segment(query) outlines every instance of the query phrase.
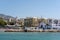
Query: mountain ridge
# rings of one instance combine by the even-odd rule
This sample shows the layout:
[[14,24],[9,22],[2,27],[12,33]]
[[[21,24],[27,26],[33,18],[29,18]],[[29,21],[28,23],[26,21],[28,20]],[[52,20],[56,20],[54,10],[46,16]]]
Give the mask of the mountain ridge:
[[0,17],[5,19],[14,18],[13,16],[2,14],[0,14]]

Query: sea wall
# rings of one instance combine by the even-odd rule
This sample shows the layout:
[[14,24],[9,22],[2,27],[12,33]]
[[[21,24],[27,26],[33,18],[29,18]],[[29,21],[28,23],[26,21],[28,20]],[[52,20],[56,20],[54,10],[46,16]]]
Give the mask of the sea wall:
[[44,29],[34,30],[29,30],[17,29],[10,29],[3,31],[6,32],[60,32],[60,30],[54,29],[48,29],[42,30]]

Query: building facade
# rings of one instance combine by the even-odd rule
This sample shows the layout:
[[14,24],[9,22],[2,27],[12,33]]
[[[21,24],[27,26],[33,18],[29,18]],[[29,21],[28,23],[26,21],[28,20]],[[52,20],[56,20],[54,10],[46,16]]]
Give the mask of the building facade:
[[19,24],[21,25],[22,28],[24,25],[24,18],[20,18],[19,20]]
[[48,19],[48,24],[53,27],[50,28],[60,28],[60,20],[58,19]]
[[39,25],[38,18],[37,18],[28,17],[24,19],[24,26],[31,27],[35,27]]

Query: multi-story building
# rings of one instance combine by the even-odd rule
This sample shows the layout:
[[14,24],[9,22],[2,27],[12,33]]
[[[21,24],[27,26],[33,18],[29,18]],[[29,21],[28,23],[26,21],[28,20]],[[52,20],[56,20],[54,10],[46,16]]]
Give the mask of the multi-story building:
[[45,18],[40,18],[39,26],[37,27],[42,28],[48,28],[46,26],[48,23],[47,19]]
[[24,19],[24,26],[31,27],[35,27],[39,25],[38,18],[34,17],[28,17]]
[[19,26],[20,24],[23,28],[24,24],[24,18],[21,18],[17,21],[19,21]]
[[52,28],[60,28],[60,20],[58,19],[48,19],[48,23],[51,27]]

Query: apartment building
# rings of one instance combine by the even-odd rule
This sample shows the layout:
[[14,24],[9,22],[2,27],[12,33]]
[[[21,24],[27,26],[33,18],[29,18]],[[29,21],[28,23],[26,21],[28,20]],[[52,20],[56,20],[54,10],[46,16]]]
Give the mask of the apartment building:
[[24,26],[31,27],[35,27],[39,25],[38,18],[34,17],[28,17],[24,19]]

